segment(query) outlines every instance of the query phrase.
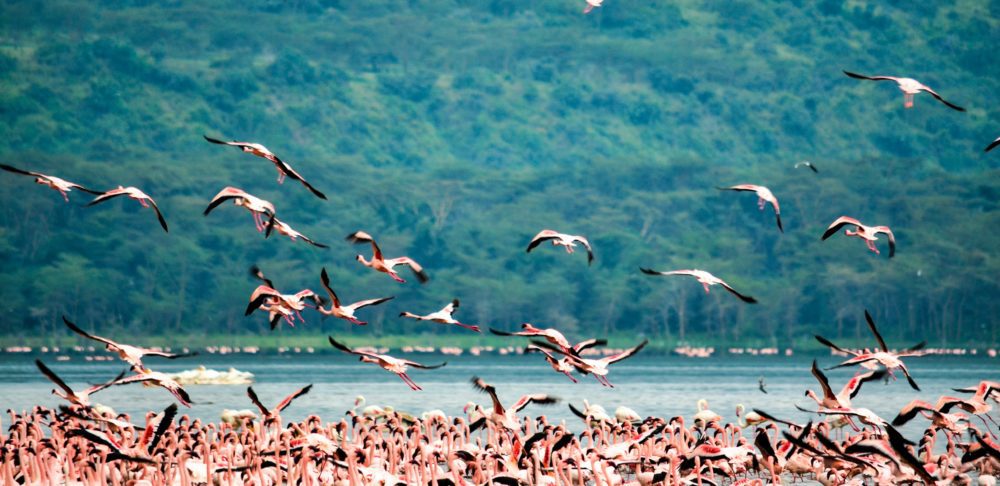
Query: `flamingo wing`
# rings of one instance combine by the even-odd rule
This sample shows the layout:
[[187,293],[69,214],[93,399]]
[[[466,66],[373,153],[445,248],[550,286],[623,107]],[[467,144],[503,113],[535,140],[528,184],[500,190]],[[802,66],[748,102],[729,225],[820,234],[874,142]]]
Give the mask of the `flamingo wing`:
[[822,336],[818,335],[813,336],[821,343],[835,350],[843,353],[852,355],[857,356],[859,353],[855,351],[848,350],[840,347],[835,344]]
[[299,397],[308,393],[312,387],[312,383],[300,389],[292,394],[288,396],[283,400],[275,407],[275,411],[279,412],[283,410],[290,405],[293,400]]
[[830,386],[827,378],[818,367],[815,359],[812,364],[811,371],[813,375],[819,383],[823,391],[824,399],[837,400],[837,398]]
[[452,316],[460,306],[460,301],[456,298],[450,303],[441,310],[441,312],[445,313],[450,316]]
[[584,245],[587,250],[588,254],[588,265],[591,265],[594,260],[594,254],[591,246],[589,242],[585,237],[579,236],[573,236],[572,239],[573,241],[577,241]]
[[247,394],[252,403],[258,408],[263,416],[270,415],[270,411],[264,406],[252,388],[253,387],[248,385]]
[[922,411],[937,412],[932,405],[924,401],[918,399],[914,399],[902,408],[897,416],[892,420],[891,425],[898,427],[903,425],[913,419]]
[[866,308],[865,312],[865,318],[868,325],[871,330],[876,338],[880,348],[884,352],[889,352],[888,348],[884,340],[878,330],[874,322],[872,317]]
[[822,236],[821,240],[825,240],[835,233],[842,227],[847,224],[850,224],[856,226],[861,226],[861,222],[856,219],[846,216],[841,216],[834,221],[827,229]]
[[640,270],[644,273],[651,275],[669,276],[672,275],[680,275],[697,276],[694,270],[685,270],[663,271],[657,271],[647,268],[640,267]]
[[758,302],[756,299],[750,296],[742,294],[735,290],[735,289],[725,282],[720,280],[720,285],[727,290],[739,298],[743,301],[747,303],[754,304]]
[[497,397],[495,387],[489,384],[477,376],[472,376],[471,382],[476,389],[482,392],[489,394],[493,403],[494,413],[503,415],[505,412],[504,408]]
[[50,369],[39,360],[35,360],[36,365],[43,374],[65,392],[69,396],[74,396],[75,394],[73,390]]
[[443,367],[447,365],[447,362],[442,362],[441,364],[433,365],[425,365],[420,363],[404,359],[399,360],[408,366],[420,369],[435,369]]
[[116,384],[116,382],[124,377],[128,370],[127,368],[121,372],[113,379],[107,382],[100,384],[91,386],[81,393],[85,395],[90,395]]
[[0,169],[19,174],[37,177],[42,177],[47,179],[50,177],[43,174],[35,172],[19,169],[9,165],[4,164],[0,164]]
[[203,215],[208,215],[213,210],[227,200],[238,198],[246,198],[247,194],[241,190],[231,187],[226,187],[215,196],[212,199],[209,204],[203,212]]
[[721,190],[744,191],[757,192],[760,187],[756,185],[750,184],[741,184],[728,187],[717,187],[717,189]]
[[1000,137],[998,137],[985,148],[984,152],[988,152],[999,145],[1000,145]]
[[848,76],[853,78],[866,80],[879,81],[888,80],[893,81],[898,83],[899,78],[888,76],[867,76],[850,72],[843,70],[842,72]]
[[528,405],[532,403],[543,405],[548,405],[558,403],[560,399],[556,397],[545,394],[532,394],[523,396],[511,407],[514,412],[519,412],[525,408]]
[[952,109],[963,112],[967,110],[959,106],[953,104],[943,99],[940,95],[930,88],[926,86],[923,86],[919,89],[932,95],[936,99]]
[[155,201],[150,197],[145,198],[148,200],[158,219],[159,223],[165,232],[169,232],[167,224],[164,218]]
[[147,453],[152,455],[163,435],[170,426],[178,410],[176,403],[172,403],[166,408],[158,418],[158,422],[155,431],[153,432],[147,448]]
[[881,379],[889,372],[885,369],[873,370],[854,377],[845,384],[844,388],[841,392],[841,394],[847,393],[849,398],[852,399],[856,397],[859,393],[862,385],[867,382]]
[[93,200],[85,206],[92,206],[100,203],[110,199],[116,197],[129,194],[124,188],[117,188],[119,189],[114,189],[101,193]]
[[900,363],[900,369],[903,373],[909,384],[914,390],[920,391],[920,388],[910,374],[907,367],[904,364]]
[[554,239],[558,239],[561,235],[560,233],[547,229],[543,230],[533,237],[528,246],[525,253],[529,253],[540,244],[545,241]]
[[925,481],[926,484],[936,484],[935,478],[930,475],[925,468],[923,463],[913,455],[907,447],[907,441],[893,426],[886,424],[884,428],[888,435],[889,444],[903,462],[910,466],[918,476]]
[[362,308],[367,306],[371,306],[378,305],[387,301],[394,299],[394,295],[390,297],[386,297],[374,299],[365,300],[356,302],[344,307],[345,308],[354,310]]
[[229,141],[229,142],[217,139],[211,138],[203,134],[204,139],[209,142],[216,144],[232,146],[242,149],[244,147],[250,146],[249,143],[234,141]]
[[386,261],[390,266],[397,265],[408,265],[420,283],[426,283],[429,279],[429,278],[422,266],[412,259],[408,257],[401,257]]
[[120,350],[120,345],[115,342],[103,337],[92,335],[83,330],[67,319],[65,315],[62,317],[64,322],[71,330],[80,335],[84,337],[104,343],[107,345]]
[[275,287],[272,281],[265,277],[261,269],[256,265],[252,265],[250,269],[250,275],[264,282],[266,286],[272,289]]
[[345,237],[346,240],[354,244],[359,244],[370,243],[373,249],[374,256],[373,259],[378,260],[382,260],[383,258],[382,253],[380,249],[372,236],[363,231],[357,231]]
[[332,302],[333,308],[340,307],[340,303],[339,299],[336,294],[330,286],[330,282],[327,271],[324,266],[321,271],[321,281],[322,285],[328,294]]
[[318,197],[325,200],[327,198],[324,193],[318,190],[307,181],[289,165],[274,155],[272,161],[278,166],[281,171],[291,178],[297,180],[301,183],[311,192]]
[[602,339],[592,338],[580,342],[573,346],[572,349],[574,352],[579,353],[584,350],[596,346],[603,346],[607,344],[607,339]]
[[609,364],[618,362],[633,356],[643,349],[648,343],[648,338],[638,345],[621,353],[601,358]]
[[362,356],[366,356],[375,359],[382,360],[382,356],[377,354],[363,351],[356,350],[352,349],[341,343],[333,339],[332,336],[328,336],[329,342],[336,348],[346,353]]
[[894,235],[891,230],[888,226],[878,226],[873,229],[875,233],[884,233],[887,235],[889,243],[889,248],[890,250],[889,255],[890,259],[894,254],[895,250],[895,240]]

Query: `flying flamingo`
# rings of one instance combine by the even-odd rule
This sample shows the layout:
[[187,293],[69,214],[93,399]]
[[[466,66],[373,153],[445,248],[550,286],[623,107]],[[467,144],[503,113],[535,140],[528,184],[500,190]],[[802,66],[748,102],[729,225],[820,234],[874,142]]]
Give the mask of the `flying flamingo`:
[[269,221],[263,222],[266,229],[265,238],[269,237],[272,231],[275,230],[279,233],[289,237],[293,241],[300,239],[314,246],[325,249],[329,248],[327,245],[316,242],[290,227],[289,225],[279,220],[272,214],[272,215]]
[[74,391],[50,369],[39,360],[36,359],[35,362],[40,371],[51,381],[57,385],[63,391],[57,390],[52,390],[52,393],[72,403],[86,408],[90,408],[90,396],[112,385],[124,376],[124,371],[111,381],[101,384],[92,386],[86,389],[79,391]]
[[551,241],[553,246],[564,246],[567,253],[573,254],[577,242],[581,243],[586,249],[588,253],[588,265],[592,264],[594,257],[591,245],[587,239],[582,236],[563,234],[551,230],[545,229],[532,238],[526,250],[529,253],[540,244],[545,241]]
[[247,388],[247,395],[254,404],[260,411],[263,418],[263,422],[266,427],[270,423],[276,423],[280,424],[280,412],[289,406],[293,400],[308,393],[311,389],[312,385],[310,384],[289,395],[276,406],[270,410],[261,403],[251,386]]
[[153,199],[140,190],[134,187],[128,187],[118,186],[118,188],[105,191],[85,206],[92,206],[115,197],[124,195],[136,200],[145,208],[152,207],[164,231],[168,232],[167,224],[158,207]]
[[586,348],[598,345],[605,345],[607,340],[587,340],[572,346],[561,332],[553,328],[542,329],[536,327],[529,323],[521,323],[522,331],[516,332],[504,332],[490,327],[490,332],[496,335],[507,336],[542,337],[559,349],[564,354],[578,356],[580,351]]
[[418,279],[421,283],[425,283],[430,279],[420,265],[415,261],[410,258],[405,256],[392,259],[384,259],[381,251],[373,237],[362,231],[359,231],[347,236],[346,240],[355,244],[361,244],[370,243],[373,250],[373,255],[371,261],[367,260],[361,255],[357,255],[356,259],[364,265],[377,271],[385,273],[398,282],[405,283],[404,279],[400,278],[398,274],[393,268],[398,265],[408,265]]
[[894,235],[888,226],[866,226],[856,219],[846,216],[841,216],[834,221],[827,229],[820,240],[825,240],[835,233],[842,227],[846,225],[855,225],[855,231],[845,229],[845,236],[854,236],[865,240],[867,247],[877,255],[881,253],[875,245],[875,241],[878,240],[877,233],[884,233],[888,236],[889,246],[889,258],[893,257],[895,249],[895,240]]
[[233,200],[234,204],[245,208],[252,214],[257,232],[262,232],[268,227],[263,219],[264,215],[273,219],[276,212],[275,207],[272,203],[254,196],[240,189],[229,186],[221,190],[217,195],[213,197],[203,213],[206,217],[213,210],[227,200]]
[[821,343],[843,353],[853,355],[853,357],[829,369],[831,369],[859,364],[863,366],[867,363],[871,364],[878,363],[885,367],[894,379],[893,370],[897,368],[901,370],[912,388],[919,391],[920,389],[911,376],[901,357],[919,357],[925,354],[919,350],[925,345],[921,343],[900,353],[890,352],[884,340],[880,334],[869,312],[865,309],[865,318],[879,345],[879,351],[873,352],[867,350],[863,351],[852,351],[841,348],[821,336],[815,336]]
[[806,390],[805,395],[811,398],[821,407],[830,409],[851,408],[851,401],[860,391],[862,385],[866,382],[880,379],[888,373],[884,370],[872,371],[861,374],[857,374],[846,383],[839,393],[835,395],[825,375],[818,367],[815,359],[812,364],[811,372],[820,384],[823,394],[822,400],[811,390]]
[[107,350],[118,354],[121,359],[130,365],[135,372],[141,373],[147,370],[142,364],[141,359],[146,356],[156,356],[171,359],[194,356],[198,354],[197,352],[179,354],[169,353],[153,349],[134,346],[125,344],[121,344],[106,338],[90,334],[80,328],[63,316],[64,323],[74,332],[86,338],[104,343]]
[[385,370],[396,374],[413,390],[422,390],[422,388],[418,385],[407,375],[406,370],[410,367],[421,369],[435,369],[445,366],[447,362],[432,366],[425,365],[409,360],[396,358],[388,355],[380,354],[352,349],[334,340],[332,336],[328,336],[329,341],[333,347],[346,353],[357,355],[360,357],[360,361],[364,362],[377,364]]
[[718,187],[717,189],[722,190],[745,191],[755,192],[758,197],[758,206],[760,210],[764,209],[765,203],[770,203],[774,209],[778,228],[783,233],[783,229],[780,216],[780,207],[777,199],[767,187],[750,184],[740,184],[728,187]]
[[857,79],[877,81],[889,80],[896,82],[899,88],[904,94],[904,108],[911,108],[914,104],[914,95],[923,92],[927,92],[942,103],[955,110],[964,112],[966,110],[945,100],[935,91],[912,78],[901,78],[889,76],[866,76],[846,71],[842,71],[848,76]]
[[984,151],[984,152],[988,152],[990,151],[997,146],[1000,145],[1000,137],[996,139],[988,145]]
[[568,377],[573,383],[577,383],[579,381],[571,375],[575,368],[570,362],[568,357],[556,358],[548,349],[531,344],[529,344],[524,351],[529,352],[542,352],[546,360],[555,371],[562,373]]
[[355,316],[355,311],[363,307],[377,305],[381,304],[394,298],[395,297],[389,297],[359,301],[351,304],[342,306],[336,294],[330,286],[330,281],[326,270],[324,267],[321,272],[321,280],[323,286],[330,298],[331,304],[329,309],[324,309],[321,305],[317,307],[317,311],[324,315],[331,316],[347,320],[354,324],[366,326],[367,322],[358,320]]
[[183,405],[187,407],[191,407],[190,397],[180,384],[168,375],[160,372],[146,370],[146,371],[129,376],[115,381],[113,385],[122,385],[134,383],[142,383],[147,386],[158,386],[162,387],[168,391]]
[[588,14],[595,8],[601,7],[604,0],[586,0],[586,6],[584,10],[583,9],[583,14]]
[[310,299],[314,301],[318,301],[318,297],[311,289],[305,289],[295,294],[290,295],[281,293],[273,288],[266,285],[259,285],[251,295],[250,300],[244,314],[248,316],[258,309],[269,312],[269,322],[272,330],[276,328],[278,322],[283,317],[289,325],[294,327],[294,317],[298,317],[301,322],[305,322],[301,315],[301,311],[307,307],[305,300]]
[[741,294],[727,283],[708,272],[696,269],[692,270],[679,270],[663,272],[640,267],[641,272],[651,275],[660,275],[664,276],[675,275],[687,275],[696,278],[703,286],[706,293],[709,293],[709,286],[718,284],[745,302],[753,304],[758,302],[753,297]]
[[95,195],[102,194],[98,191],[95,191],[84,187],[80,185],[57,177],[31,171],[27,171],[3,164],[0,164],[0,169],[19,174],[36,177],[35,182],[39,184],[47,186],[59,192],[67,203],[69,201],[67,193],[74,189],[78,189],[85,192]]
[[481,332],[479,326],[466,324],[460,322],[454,319],[452,315],[459,308],[459,300],[455,299],[439,311],[423,316],[418,315],[408,312],[403,312],[398,315],[401,317],[405,317],[419,320],[436,322],[442,324],[453,324],[477,332]]
[[531,341],[535,346],[547,348],[550,350],[566,355],[569,359],[569,363],[575,367],[582,374],[593,374],[596,380],[604,386],[613,388],[614,387],[606,377],[609,371],[608,369],[610,365],[633,356],[643,349],[648,343],[648,338],[636,346],[623,352],[603,357],[599,359],[589,359],[580,357],[577,352],[572,354],[560,348],[545,342],[537,341]]
[[[547,405],[558,403],[559,398],[545,394],[531,394],[523,396],[509,408],[504,407],[497,396],[495,387],[477,376],[473,376],[471,381],[475,389],[488,394],[491,398],[493,407],[490,412],[484,412],[481,421],[487,420],[511,432],[516,432],[520,430],[520,424],[516,414],[532,403]],[[482,422],[470,424],[470,430],[474,431],[482,425]]]
[[309,183],[289,165],[281,160],[262,144],[235,141],[227,142],[202,135],[209,142],[224,145],[234,146],[245,152],[264,158],[272,162],[275,166],[278,172],[278,184],[283,183],[286,176],[299,181],[316,196],[322,199],[327,199],[325,195],[316,189]]

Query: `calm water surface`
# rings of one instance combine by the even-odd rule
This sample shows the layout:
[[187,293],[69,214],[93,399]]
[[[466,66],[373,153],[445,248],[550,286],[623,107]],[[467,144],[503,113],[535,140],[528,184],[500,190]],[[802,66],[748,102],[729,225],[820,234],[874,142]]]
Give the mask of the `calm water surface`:
[[[708,399],[711,409],[729,421],[735,421],[735,404],[760,408],[776,416],[804,422],[810,417],[794,408],[795,404],[814,409],[815,403],[803,396],[805,389],[821,390],[809,371],[812,356],[720,356],[701,360],[671,356],[641,355],[613,366],[609,377],[615,389],[603,388],[591,377],[579,377],[581,383],[573,384],[564,375],[554,373],[540,356],[448,356],[417,353],[406,357],[429,365],[448,360],[447,367],[430,371],[412,370],[410,376],[425,389],[413,392],[396,376],[342,354],[203,355],[175,361],[151,358],[145,364],[156,370],[171,373],[202,366],[223,371],[232,367],[255,374],[254,389],[266,405],[272,405],[303,385],[314,383],[311,393],[296,400],[282,416],[286,420],[298,420],[315,413],[327,421],[337,421],[351,407],[357,395],[364,395],[369,404],[388,405],[415,414],[437,408],[450,415],[460,415],[466,402],[473,401],[488,406],[488,397],[473,389],[468,380],[476,374],[496,386],[503,404],[511,404],[524,394],[545,392],[561,397],[562,403],[550,407],[530,406],[525,413],[566,420],[575,430],[582,424],[565,406],[568,401],[581,408],[584,399],[601,404],[610,411],[624,404],[644,415],[692,417],[698,398]],[[922,392],[913,391],[904,380],[867,383],[853,405],[868,408],[890,421],[904,404],[917,397],[933,403],[941,394],[955,395],[950,388],[974,385],[983,379],[1000,380],[1000,360],[983,357],[930,356],[906,361]],[[62,401],[50,393],[54,386],[35,368],[34,359],[39,357],[74,389],[105,381],[124,369],[122,361],[90,362],[75,354],[68,362],[56,362],[54,354],[0,354],[0,409],[25,410],[37,404],[53,408]],[[186,413],[206,420],[217,420],[222,409],[253,409],[242,385],[190,385],[186,387],[195,404]],[[95,395],[96,401],[135,416],[166,407],[174,398],[163,389],[130,385],[110,388]],[[854,374],[855,368],[827,371],[835,392]],[[916,419],[903,431],[917,436],[926,424]],[[839,363],[837,356],[817,356],[821,368]],[[765,376],[768,394],[761,393],[756,386],[759,376]]]

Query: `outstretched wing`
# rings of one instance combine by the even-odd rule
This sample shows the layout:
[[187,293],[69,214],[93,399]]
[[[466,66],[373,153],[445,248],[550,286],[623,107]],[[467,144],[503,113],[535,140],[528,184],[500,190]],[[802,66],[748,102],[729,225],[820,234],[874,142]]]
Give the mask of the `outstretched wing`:
[[581,236],[575,236],[571,239],[574,241],[577,241],[584,245],[587,250],[588,254],[588,265],[591,265],[594,260],[594,256],[592,248],[588,240]]
[[170,426],[178,410],[176,403],[172,403],[164,410],[155,431],[152,436],[147,449],[147,454],[152,454],[160,441],[163,435]]
[[412,259],[406,256],[402,257],[396,258],[386,263],[400,264],[409,266],[412,271],[420,283],[425,283],[430,280],[422,266]]
[[66,315],[62,316],[64,322],[71,330],[80,335],[89,339],[95,340],[104,343],[109,346],[116,348],[119,348],[119,345],[113,341],[99,336],[92,335],[84,331],[66,318]]
[[374,259],[379,260],[384,259],[380,249],[372,236],[363,231],[356,231],[356,232],[345,237],[346,240],[354,244],[359,244],[370,243],[373,249]]
[[324,266],[321,271],[321,282],[324,288],[328,294],[332,302],[333,307],[340,307],[340,303],[339,299],[329,284],[329,279],[328,274]]
[[871,330],[876,338],[880,348],[884,353],[889,351],[887,346],[879,332],[867,308],[864,312],[866,321]]
[[128,194],[122,187],[117,189],[113,189],[100,194],[93,200],[85,206],[92,206],[100,203],[115,197],[116,197]]
[[985,148],[984,152],[988,152],[999,145],[1000,145],[1000,137],[998,137]]
[[557,232],[551,230],[545,229],[540,232],[530,241],[526,251],[527,254],[533,249],[543,242],[546,241],[558,238],[560,234]]
[[648,343],[648,338],[641,343],[635,347],[618,354],[614,355],[608,356],[602,359],[609,363],[615,363],[623,360],[633,356],[643,349]]
[[288,396],[283,400],[275,407],[275,411],[279,412],[283,410],[290,405],[293,400],[301,396],[307,394],[311,390],[312,384],[310,384],[300,389],[292,394]]
[[501,415],[505,413],[505,410],[497,397],[495,387],[489,384],[477,376],[473,376],[471,380],[472,385],[478,390],[486,393],[490,395],[493,404],[494,412]]
[[54,383],[63,390],[66,394],[70,396],[75,395],[74,391],[62,380],[58,376],[39,360],[37,358],[35,361],[36,365],[43,374]]
[[725,282],[720,280],[720,285],[727,290],[739,298],[743,301],[747,303],[753,304],[758,303],[756,299],[750,296],[742,294],[737,291]]
[[952,109],[963,112],[967,110],[959,106],[953,104],[943,99],[940,95],[930,88],[926,86],[923,86],[919,89],[932,95],[936,99]]
[[269,415],[269,411],[260,401],[258,397],[252,388],[253,387],[248,385],[247,394],[252,403],[260,410],[261,414],[265,416]]
[[38,177],[48,178],[48,176],[40,173],[22,170],[5,164],[0,164],[0,169],[19,174],[31,176]]
[[389,297],[388,297],[359,301],[343,307],[353,309],[359,309],[368,306],[372,306],[381,304],[390,300],[394,299],[394,295]]
[[818,335],[813,336],[821,343],[833,349],[846,354],[854,355],[858,355],[858,352],[848,350],[840,347],[835,344],[822,336]]
[[856,226],[861,226],[861,222],[851,217],[845,216],[841,216],[834,221],[826,230],[820,240],[825,240],[835,233],[842,227],[847,224],[855,225]]
[[146,197],[155,213],[161,226],[165,232],[169,232],[167,224],[164,218],[155,201],[150,197]]
[[888,238],[890,252],[889,253],[890,258],[894,255],[895,249],[895,240],[894,235],[891,230],[888,226],[878,226],[872,229],[876,233],[885,233]]
[[206,209],[203,211],[203,215],[208,215],[213,210],[227,200],[238,198],[245,198],[248,194],[237,188],[229,186],[222,189],[217,195],[213,197]]
[[836,396],[830,386],[827,378],[818,367],[815,358],[810,371],[820,384],[825,399],[837,400]]
[[558,403],[560,399],[556,397],[545,394],[534,394],[522,396],[512,407],[515,412],[519,412],[531,403],[542,405],[548,405]]
[[850,77],[858,79],[877,81],[889,80],[898,82],[898,78],[889,76],[867,76],[850,72],[843,70],[844,74]]
[[409,366],[420,369],[437,369],[446,366],[448,362],[442,362],[441,364],[433,365],[425,365],[420,363],[405,359],[401,359],[402,362]]

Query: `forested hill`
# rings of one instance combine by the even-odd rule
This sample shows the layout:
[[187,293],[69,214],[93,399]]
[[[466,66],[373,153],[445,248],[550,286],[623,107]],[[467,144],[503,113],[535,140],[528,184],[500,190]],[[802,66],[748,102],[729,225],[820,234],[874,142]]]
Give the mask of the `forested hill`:
[[[862,310],[870,309],[891,345],[999,342],[1000,151],[982,152],[1000,133],[1000,1],[914,2],[747,0],[674,1],[612,0],[584,17],[582,0],[238,1],[6,1],[0,7],[0,163],[54,175],[98,189],[135,185],[156,199],[171,228],[164,234],[150,211],[125,198],[85,208],[91,196],[75,190],[67,205],[56,192],[15,174],[0,171],[0,332],[10,344],[30,337],[67,336],[60,315],[104,333],[169,335],[191,341],[208,335],[268,333],[264,316],[242,317],[255,282],[246,270],[256,262],[283,292],[320,288],[319,269],[326,267],[342,300],[397,296],[390,303],[358,312],[373,324],[365,328],[306,312],[307,323],[281,332],[373,335],[468,332],[396,318],[399,312],[429,313],[460,297],[462,321],[507,329],[526,321],[578,335],[615,335],[622,346],[644,334],[662,345],[682,340],[710,343],[813,344],[813,333],[871,345]],[[280,218],[330,250],[256,233],[247,211],[227,204],[202,217],[211,196],[230,184],[276,203]],[[374,234],[387,256],[409,255],[426,266],[431,282],[398,284],[353,260],[369,248],[347,244],[342,237],[359,229]],[[841,214],[893,228],[898,242],[895,258],[869,252],[862,241],[839,234],[820,242],[825,227]],[[264,143],[330,198],[320,201],[292,179],[279,186],[271,162],[203,141],[202,136]],[[852,80],[841,72],[915,77],[967,112],[953,111],[925,93],[907,110],[895,83]],[[716,286],[708,296],[692,278],[643,276],[639,266],[662,270],[696,268],[710,271],[761,303],[746,305]],[[547,245],[525,255],[528,240],[544,228],[590,237],[597,261]],[[715,189],[743,182],[768,186],[780,200],[785,233],[778,233],[770,206],[758,212],[755,195]],[[793,165],[813,161],[819,173]]]

